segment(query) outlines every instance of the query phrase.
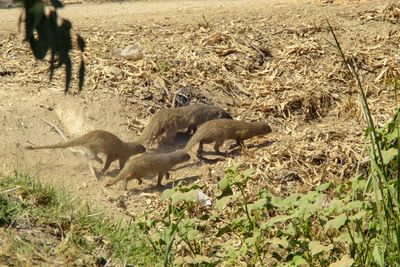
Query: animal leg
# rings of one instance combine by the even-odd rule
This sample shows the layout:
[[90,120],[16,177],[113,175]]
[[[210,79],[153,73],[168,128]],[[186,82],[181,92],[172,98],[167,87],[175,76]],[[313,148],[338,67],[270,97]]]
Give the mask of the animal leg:
[[125,176],[123,180],[123,190],[127,190],[128,178],[128,176]]
[[202,155],[201,155],[203,151],[203,141],[200,141],[199,144],[197,152],[197,156],[198,158],[202,158]]
[[111,181],[107,183],[106,182],[106,187],[108,187],[112,185],[113,185],[119,181],[124,179],[128,177],[130,175],[125,175],[127,176],[119,176],[114,179]]
[[170,173],[168,172],[164,174],[158,174],[157,186],[161,186],[162,185],[161,182],[164,175],[165,175],[165,176],[167,180],[170,179]]
[[104,164],[103,168],[100,173],[102,175],[106,174],[105,173],[109,168],[112,161],[113,161],[111,157],[109,156],[108,155]]
[[126,158],[120,158],[119,161],[119,165],[121,171],[124,167],[127,160]]
[[219,150],[220,146],[223,144],[224,140],[216,140],[214,145],[214,149],[217,154],[221,155],[226,157],[227,155],[226,151],[225,153],[224,153]]
[[241,147],[242,149],[246,150],[247,149],[245,145],[243,140],[237,139],[236,142],[237,140],[237,145]]
[[171,144],[174,139],[176,135],[176,132],[174,130],[170,129],[166,131],[162,137],[160,141],[160,143],[163,147],[164,146]]
[[191,135],[195,133],[197,129],[197,127],[194,123],[193,125],[189,125],[187,130],[186,133],[186,134],[190,134]]
[[94,160],[101,164],[103,164],[103,161],[98,157],[97,153],[95,153],[91,150],[89,148],[89,152],[88,155],[89,153],[89,158],[90,160]]
[[100,178],[96,171],[92,165],[92,164],[89,160],[88,162],[89,170],[91,174],[95,177],[97,181],[99,181],[99,177]]
[[164,175],[165,174],[159,173],[158,175],[157,186],[161,186],[162,185],[161,182]]

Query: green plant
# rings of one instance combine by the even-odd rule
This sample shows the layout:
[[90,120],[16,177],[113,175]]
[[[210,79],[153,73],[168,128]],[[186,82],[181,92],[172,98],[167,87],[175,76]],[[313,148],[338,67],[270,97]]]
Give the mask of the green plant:
[[[109,261],[115,264],[126,264],[153,265],[161,260],[152,253],[150,245],[136,223],[123,217],[119,219],[112,219],[103,211],[94,209],[79,200],[74,198],[67,192],[42,183],[37,179],[26,174],[18,172],[11,176],[0,177],[0,235],[2,240],[8,240],[7,249],[3,249],[0,253],[0,261],[18,263],[23,265],[42,264],[50,259],[56,258],[55,262],[73,263],[79,265],[95,265],[97,261],[105,262]],[[32,260],[39,257],[38,263]],[[34,231],[35,235],[30,235],[30,231]],[[23,229],[27,229],[26,233]]]

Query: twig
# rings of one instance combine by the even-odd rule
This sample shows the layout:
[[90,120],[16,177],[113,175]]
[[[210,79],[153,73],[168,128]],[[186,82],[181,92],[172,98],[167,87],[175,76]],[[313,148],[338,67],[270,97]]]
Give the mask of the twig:
[[16,191],[17,190],[20,188],[21,188],[21,186],[17,186],[17,187],[5,190],[1,192],[0,193],[0,194],[4,194]]
[[67,141],[67,139],[60,128],[59,127],[44,119],[41,120],[44,121],[46,123],[56,131],[63,139]]

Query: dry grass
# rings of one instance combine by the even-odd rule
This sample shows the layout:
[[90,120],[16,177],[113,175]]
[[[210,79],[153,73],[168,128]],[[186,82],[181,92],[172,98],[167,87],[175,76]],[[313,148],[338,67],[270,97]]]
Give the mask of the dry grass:
[[[211,178],[202,180],[205,184],[214,185],[216,177],[221,177],[223,168],[233,163],[257,167],[257,180],[253,189],[267,188],[276,194],[286,194],[292,190],[306,191],[326,180],[339,181],[353,176],[359,167],[358,162],[365,158],[363,133],[364,124],[357,98],[357,91],[336,50],[330,43],[331,39],[325,19],[327,15],[353,64],[362,72],[373,114],[378,123],[383,123],[390,117],[394,107],[391,89],[392,79],[399,75],[398,52],[399,32],[390,27],[392,23],[398,23],[399,6],[392,5],[381,8],[356,8],[340,9],[332,6],[327,14],[316,13],[311,16],[305,11],[295,7],[290,18],[283,12],[269,18],[256,12],[251,16],[236,18],[232,15],[223,21],[204,17],[203,21],[179,24],[167,20],[163,23],[140,23],[116,29],[105,29],[99,28],[81,31],[87,42],[86,60],[87,72],[84,97],[108,95],[118,95],[129,113],[127,130],[136,133],[140,131],[145,121],[155,110],[171,106],[176,92],[184,88],[190,88],[193,101],[203,101],[224,107],[238,119],[251,120],[269,120],[275,132],[261,141],[251,141],[260,147],[238,155],[234,158],[211,166],[214,172]],[[2,83],[15,83],[21,85],[43,84],[47,82],[47,65],[33,61],[26,45],[21,45],[20,34],[0,34]],[[121,59],[115,52],[131,44],[139,44],[144,54],[144,59],[134,61]],[[53,85],[62,88],[63,78],[57,75]]]

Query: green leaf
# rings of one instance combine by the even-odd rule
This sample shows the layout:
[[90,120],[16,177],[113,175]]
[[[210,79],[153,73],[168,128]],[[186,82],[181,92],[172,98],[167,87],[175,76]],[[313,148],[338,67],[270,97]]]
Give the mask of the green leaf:
[[266,242],[267,243],[284,248],[288,248],[289,244],[289,243],[286,238],[270,238],[272,239],[267,239]]
[[226,233],[230,233],[232,231],[232,227],[228,224],[224,224],[221,226],[220,227],[215,235],[217,237],[219,237],[225,234]]
[[195,229],[192,229],[188,231],[187,236],[188,240],[190,241],[195,240],[198,236],[200,232],[199,231]]
[[351,221],[360,220],[368,213],[364,210],[361,210],[361,211],[349,217],[350,222]]
[[373,256],[375,261],[378,266],[383,267],[384,265],[384,256],[381,252],[377,244],[375,244],[373,251]]
[[301,195],[297,193],[293,193],[295,194],[292,194],[288,197],[284,199],[282,205],[288,209],[290,209],[298,205],[298,200],[301,196]]
[[383,159],[383,164],[386,165],[392,161],[397,155],[398,153],[397,149],[393,148],[388,149],[390,150],[383,150],[381,151]]
[[188,202],[196,202],[197,200],[197,194],[195,190],[192,190],[188,192],[176,192],[171,196],[172,204],[175,204],[181,201]]
[[253,173],[254,174],[256,170],[255,168],[251,168],[246,170],[245,169],[242,173],[241,172],[242,176],[247,177],[252,177]]
[[342,209],[344,205],[344,204],[341,200],[334,198],[336,199],[331,199],[333,200],[329,203],[329,207],[326,209],[331,213],[336,211],[337,212],[343,211],[342,210]]
[[271,202],[272,206],[277,207],[277,208],[284,207],[286,203],[283,202],[281,198],[274,196],[271,197]]
[[[353,244],[353,241],[349,233],[347,232],[342,232],[338,237],[334,238],[334,241],[337,242],[342,243]],[[362,238],[356,233],[354,233],[352,234],[354,241],[355,244],[359,244],[363,242]]]
[[252,237],[247,238],[245,241],[247,245],[254,246],[256,243],[261,234],[260,229],[256,228],[253,230]]
[[38,1],[29,9],[28,13],[29,19],[32,24],[30,26],[30,35],[33,35],[33,30],[37,28],[42,21],[42,20],[44,17],[44,8],[45,6],[43,2],[39,1]]
[[346,255],[340,260],[330,264],[329,267],[349,267],[353,265],[354,261],[354,260],[350,258]]
[[231,200],[232,196],[227,196],[216,200],[216,204],[215,204],[217,209],[220,210],[222,210]]
[[326,182],[328,183],[324,183],[318,186],[316,189],[318,192],[322,192],[328,189],[332,184],[331,182]]
[[249,204],[248,206],[248,210],[251,212],[253,210],[260,210],[264,208],[267,202],[267,199],[263,198],[261,199],[260,199],[254,203],[253,204]]
[[79,73],[79,91],[82,91],[84,83],[85,71],[85,64],[83,58],[82,59],[80,64]]
[[309,266],[309,265],[306,260],[302,257],[298,255],[296,255],[295,257],[294,255],[292,262],[295,266],[300,266],[298,265],[305,266]]
[[80,36],[82,35],[77,34],[77,41],[79,49],[81,52],[85,52],[84,51],[86,45],[84,39]]
[[272,218],[262,225],[262,229],[264,229],[268,227],[272,226],[276,223],[283,223],[290,219],[294,218],[296,216],[292,215],[280,215]]
[[218,188],[222,191],[220,195],[219,194],[218,198],[225,196],[234,194],[231,188],[231,183],[229,179],[225,176],[218,182]]
[[347,215],[344,213],[341,214],[335,218],[327,222],[324,227],[325,232],[326,232],[331,228],[339,229],[341,227],[345,224],[347,219]]
[[322,252],[326,252],[332,250],[334,246],[331,244],[327,246],[321,244],[320,242],[316,241],[310,241],[308,245],[310,251],[312,256],[314,256]]
[[58,0],[51,0],[52,5],[56,8],[61,8],[65,6]]
[[173,195],[175,191],[174,189],[168,189],[164,190],[162,194],[160,199],[163,200],[167,200],[165,199],[171,198],[172,194]]
[[364,203],[363,201],[352,201],[348,203],[347,203],[344,208],[344,210],[349,210],[358,209],[362,208],[362,207]]

